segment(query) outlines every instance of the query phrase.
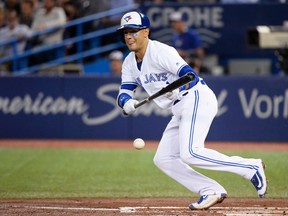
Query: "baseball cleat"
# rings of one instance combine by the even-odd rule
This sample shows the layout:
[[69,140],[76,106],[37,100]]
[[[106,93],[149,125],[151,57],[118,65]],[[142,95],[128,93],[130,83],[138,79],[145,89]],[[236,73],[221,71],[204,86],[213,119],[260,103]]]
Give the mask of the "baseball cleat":
[[192,210],[206,210],[210,208],[212,206],[218,203],[221,203],[227,196],[227,194],[223,193],[220,194],[204,195],[200,197],[199,201],[195,203],[190,204],[189,207]]
[[267,193],[267,182],[268,182],[266,178],[264,170],[265,170],[266,166],[261,160],[261,164],[263,165],[260,165],[258,170],[257,171],[251,179],[250,181],[254,186],[258,193],[258,195],[260,198],[264,198]]

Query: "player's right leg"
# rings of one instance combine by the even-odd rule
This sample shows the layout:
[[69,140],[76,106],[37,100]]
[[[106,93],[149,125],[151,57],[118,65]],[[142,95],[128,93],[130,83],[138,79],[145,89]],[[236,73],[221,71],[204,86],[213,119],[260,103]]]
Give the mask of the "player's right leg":
[[[244,158],[237,156],[228,156],[214,150],[205,148],[204,143],[212,121],[217,111],[217,101],[215,96],[209,89],[203,86],[197,88],[194,95],[189,93],[182,101],[184,109],[181,111],[181,115],[186,117],[181,118],[180,126],[180,156],[183,161],[189,165],[204,169],[231,172],[239,175],[251,181],[258,192],[259,197],[264,197],[267,189],[267,183],[261,159],[254,159]],[[193,112],[189,111],[193,109]]]

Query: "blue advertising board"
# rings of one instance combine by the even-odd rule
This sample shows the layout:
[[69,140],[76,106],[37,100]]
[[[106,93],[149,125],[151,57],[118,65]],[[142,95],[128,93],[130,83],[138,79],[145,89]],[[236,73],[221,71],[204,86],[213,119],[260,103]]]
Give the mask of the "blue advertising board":
[[220,4],[189,4],[168,3],[164,4],[150,4],[141,7],[141,11],[149,17],[151,25],[151,37],[170,45],[173,31],[169,22],[169,15],[174,12],[177,11],[182,13],[188,26],[198,31],[201,36],[202,42],[208,53],[233,56],[261,55],[273,54],[273,50],[262,50],[249,47],[247,43],[247,29],[254,28],[259,25],[278,26],[282,26],[284,21],[288,19],[288,4]]
[[[160,139],[165,126],[171,118],[171,114],[167,111],[163,111],[152,102],[143,106],[131,117],[124,117],[115,102],[119,87],[120,78],[96,77],[82,77],[64,76],[62,77],[1,77],[0,82],[0,138],[15,138],[86,139],[134,139],[139,136],[145,139],[156,140]],[[288,141],[288,77],[250,77],[204,77],[207,84],[214,90],[218,100],[219,109],[218,114],[213,123],[207,139],[213,141]],[[147,96],[142,89],[138,89],[137,98],[141,100]]]
[[217,96],[219,109],[218,114],[212,125],[209,137],[214,140],[231,140],[254,141],[288,141],[288,86],[288,77],[221,77],[223,78],[208,79],[209,86],[214,90]]
[[257,60],[261,59],[270,62],[269,71],[273,74],[280,74],[281,70],[278,65],[278,59],[273,49],[262,49],[254,46],[250,46],[248,42],[248,30],[260,25],[271,26],[282,26],[284,22],[288,20],[288,4],[271,3],[253,4],[212,4],[174,3],[170,2],[165,4],[148,4],[141,7],[141,11],[149,17],[151,24],[151,38],[158,40],[167,44],[171,44],[173,30],[169,21],[169,15],[176,11],[182,13],[186,22],[188,27],[194,29],[199,33],[201,41],[207,55],[217,55],[218,64],[227,69],[229,74],[229,63],[231,59],[252,59]]

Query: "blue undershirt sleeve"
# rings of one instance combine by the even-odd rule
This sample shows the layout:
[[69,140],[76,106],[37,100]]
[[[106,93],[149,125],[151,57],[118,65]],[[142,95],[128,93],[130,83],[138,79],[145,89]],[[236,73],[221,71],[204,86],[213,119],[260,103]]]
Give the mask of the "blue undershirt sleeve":
[[119,107],[123,108],[124,104],[130,99],[133,98],[131,96],[126,93],[121,93],[118,97],[118,103]]
[[179,90],[180,91],[187,90],[191,88],[197,84],[199,80],[199,76],[196,71],[189,66],[190,65],[185,65],[184,68],[183,66],[179,72],[179,77],[181,77],[188,73],[193,73],[195,77],[195,79],[187,84],[180,87]]

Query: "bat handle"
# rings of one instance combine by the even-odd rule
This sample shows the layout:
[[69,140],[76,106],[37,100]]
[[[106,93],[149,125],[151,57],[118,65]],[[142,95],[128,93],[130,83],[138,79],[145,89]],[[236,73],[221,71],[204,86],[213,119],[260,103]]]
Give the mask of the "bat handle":
[[133,106],[135,107],[136,108],[137,108],[143,105],[148,102],[149,102],[149,98],[145,98],[147,99],[141,101]]
[[[149,98],[145,98],[147,99],[141,101],[138,103],[134,105],[135,109],[141,106],[150,101]],[[124,111],[123,109],[123,114],[125,115],[129,115]]]

